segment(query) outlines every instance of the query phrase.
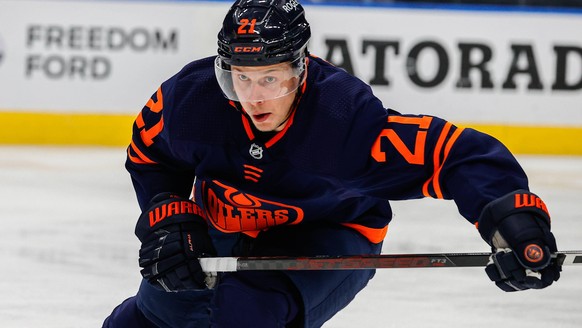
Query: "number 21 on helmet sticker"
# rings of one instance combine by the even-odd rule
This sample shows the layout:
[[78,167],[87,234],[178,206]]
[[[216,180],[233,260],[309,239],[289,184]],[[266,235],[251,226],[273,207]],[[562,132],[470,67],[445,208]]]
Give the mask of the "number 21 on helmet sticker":
[[244,18],[240,20],[241,24],[238,29],[237,32],[239,34],[251,34],[255,32],[254,28],[256,23],[256,19],[255,18],[250,20],[245,18]]

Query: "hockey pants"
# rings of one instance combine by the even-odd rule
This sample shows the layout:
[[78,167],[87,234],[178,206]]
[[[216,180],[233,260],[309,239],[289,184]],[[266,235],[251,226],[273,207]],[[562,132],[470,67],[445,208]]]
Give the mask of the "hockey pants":
[[[223,274],[217,287],[212,290],[190,291],[174,293],[159,291],[146,282],[142,282],[137,295],[120,304],[105,321],[104,328],[195,327],[241,327],[319,327],[348,304],[374,275],[374,270],[336,270],[332,271],[249,271]],[[214,240],[220,256],[262,256],[277,255],[300,256],[378,254],[381,250],[381,244],[373,244],[352,229],[329,223],[320,223],[275,228],[261,234],[255,240],[245,236],[217,234]]]

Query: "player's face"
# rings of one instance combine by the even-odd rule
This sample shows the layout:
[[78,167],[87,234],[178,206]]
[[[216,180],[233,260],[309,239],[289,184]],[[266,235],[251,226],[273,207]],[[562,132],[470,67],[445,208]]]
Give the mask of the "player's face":
[[257,67],[237,66],[232,66],[232,79],[234,89],[243,107],[251,119],[255,127],[260,131],[279,131],[283,129],[288,118],[297,90],[298,78],[291,67],[291,63],[281,63],[274,65]]

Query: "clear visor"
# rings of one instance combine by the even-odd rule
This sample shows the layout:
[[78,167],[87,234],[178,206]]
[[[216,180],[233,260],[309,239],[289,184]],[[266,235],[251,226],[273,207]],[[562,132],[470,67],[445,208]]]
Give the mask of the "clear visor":
[[233,66],[225,65],[218,56],[215,61],[215,74],[218,82],[223,92],[228,99],[240,102],[257,102],[270,100],[286,96],[296,91],[302,83],[305,57],[302,56],[292,62],[287,62],[266,66]]

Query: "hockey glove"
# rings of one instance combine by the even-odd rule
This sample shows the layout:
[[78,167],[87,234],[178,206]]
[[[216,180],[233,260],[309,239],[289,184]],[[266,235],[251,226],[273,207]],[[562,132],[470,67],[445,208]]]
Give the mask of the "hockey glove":
[[159,289],[171,292],[208,288],[212,288],[215,282],[215,277],[205,274],[202,270],[198,258],[208,256],[216,256],[216,252],[208,233],[206,221],[199,215],[203,212],[193,201],[168,193],[162,193],[153,198],[146,211],[142,213],[138,220],[135,233],[142,243],[139,255],[139,264],[142,268],[141,273],[144,279]]
[[554,236],[550,230],[550,217],[546,207],[542,200],[534,194],[525,190],[517,190],[486,205],[479,219],[478,229],[482,237],[492,248],[493,253],[485,270],[490,279],[501,289],[509,292],[530,289],[539,289],[547,287],[559,279],[561,268],[552,256],[557,250],[556,242]]

